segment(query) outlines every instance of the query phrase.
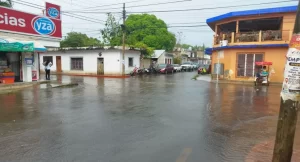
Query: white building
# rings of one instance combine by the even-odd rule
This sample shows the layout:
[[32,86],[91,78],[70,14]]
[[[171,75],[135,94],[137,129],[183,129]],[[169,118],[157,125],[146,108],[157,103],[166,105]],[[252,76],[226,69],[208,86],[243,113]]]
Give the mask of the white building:
[[[109,49],[105,50],[101,49],[68,49],[70,50],[49,51],[41,55],[40,56],[40,62],[41,66],[44,61],[49,60],[53,63],[51,70],[51,72],[58,73],[66,74],[83,75],[122,75],[122,50],[116,49]],[[126,50],[125,55],[125,74],[129,74],[133,70],[135,66],[140,67],[140,58],[141,52],[137,50]],[[44,67],[42,65],[39,70],[44,71]]]
[[156,59],[158,65],[159,64],[173,64],[174,59],[174,55],[172,53],[168,53],[164,50],[155,50],[152,59]]

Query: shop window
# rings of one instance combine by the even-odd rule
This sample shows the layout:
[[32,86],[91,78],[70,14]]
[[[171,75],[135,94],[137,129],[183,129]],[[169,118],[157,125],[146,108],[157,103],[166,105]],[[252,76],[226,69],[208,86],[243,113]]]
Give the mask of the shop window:
[[43,62],[46,62],[48,59],[52,64],[53,62],[53,56],[43,56]]
[[237,76],[240,77],[253,77],[255,74],[258,69],[260,68],[255,66],[255,62],[262,62],[263,60],[263,54],[238,54],[237,63]]
[[128,65],[129,67],[133,67],[134,62],[133,64],[133,58],[128,58]]
[[83,58],[71,58],[71,70],[83,70]]

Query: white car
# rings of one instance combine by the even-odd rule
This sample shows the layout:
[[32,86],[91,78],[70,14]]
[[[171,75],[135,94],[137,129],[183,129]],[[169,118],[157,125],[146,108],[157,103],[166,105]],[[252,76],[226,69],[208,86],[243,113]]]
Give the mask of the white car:
[[174,70],[174,71],[179,72],[183,71],[182,70],[182,67],[178,64],[173,64]]
[[182,67],[182,71],[192,71],[193,70],[193,66],[191,62],[186,62],[182,64],[181,67]]

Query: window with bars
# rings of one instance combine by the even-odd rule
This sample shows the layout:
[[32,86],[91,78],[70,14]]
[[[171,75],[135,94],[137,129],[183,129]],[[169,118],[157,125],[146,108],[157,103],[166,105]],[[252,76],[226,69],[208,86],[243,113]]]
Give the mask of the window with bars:
[[237,61],[237,76],[242,77],[253,77],[255,74],[255,72],[258,67],[255,66],[255,62],[262,62],[263,60],[263,54],[238,54]]
[[83,70],[83,58],[71,58],[71,70]]

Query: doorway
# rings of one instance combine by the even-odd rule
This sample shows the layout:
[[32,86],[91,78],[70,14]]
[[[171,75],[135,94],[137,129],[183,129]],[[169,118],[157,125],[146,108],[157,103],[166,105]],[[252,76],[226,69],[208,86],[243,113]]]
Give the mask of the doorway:
[[57,73],[61,73],[62,72],[61,61],[61,56],[56,56],[56,71]]
[[104,75],[104,58],[98,58],[98,61],[97,66],[98,64],[97,71],[97,75]]

